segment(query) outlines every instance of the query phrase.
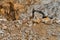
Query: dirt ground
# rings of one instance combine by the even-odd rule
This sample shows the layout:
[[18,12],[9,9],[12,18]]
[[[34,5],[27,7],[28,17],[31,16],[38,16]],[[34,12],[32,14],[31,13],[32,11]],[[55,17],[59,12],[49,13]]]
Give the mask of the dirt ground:
[[[41,1],[43,0],[0,0],[0,40],[60,40],[60,20],[57,20],[57,17],[55,18],[56,15],[55,14],[54,15],[56,9],[55,8],[55,7],[58,8],[55,6],[57,2],[58,3],[60,3],[56,0],[52,0],[52,2],[52,4],[50,3],[51,1],[51,0],[49,2],[48,0],[44,1],[45,0]],[[35,12],[35,14],[33,14],[33,8],[36,10],[42,10],[42,13],[46,13],[44,15],[49,15],[44,18],[43,19],[43,15],[40,14],[41,13]],[[50,9],[46,9],[49,7],[52,7]],[[53,17],[50,15],[52,14],[54,14]],[[48,13],[51,13],[49,14],[46,14],[48,10]],[[54,6],[50,6],[52,5],[53,3]],[[53,19],[50,18],[50,16],[52,17]],[[57,11],[58,13],[60,12],[58,11]],[[47,5],[48,3],[48,7]],[[54,11],[51,11],[52,10]]]
[[41,23],[37,24],[33,24],[29,23],[30,24],[24,23],[26,24],[22,24],[18,23],[21,21],[9,22],[0,21],[1,22],[0,25],[0,40],[59,40],[59,37],[60,33],[59,35],[60,29],[60,25],[56,24],[46,25],[48,24]]

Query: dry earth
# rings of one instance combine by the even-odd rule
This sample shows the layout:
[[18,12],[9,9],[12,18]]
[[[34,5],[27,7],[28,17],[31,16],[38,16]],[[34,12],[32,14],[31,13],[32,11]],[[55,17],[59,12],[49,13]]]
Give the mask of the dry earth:
[[[0,0],[0,40],[60,40],[60,0]],[[34,16],[32,15],[33,13],[33,9],[38,10],[43,12],[46,17],[47,18],[41,18],[44,16],[38,12],[35,12]],[[52,18],[52,19],[49,18],[53,17]]]

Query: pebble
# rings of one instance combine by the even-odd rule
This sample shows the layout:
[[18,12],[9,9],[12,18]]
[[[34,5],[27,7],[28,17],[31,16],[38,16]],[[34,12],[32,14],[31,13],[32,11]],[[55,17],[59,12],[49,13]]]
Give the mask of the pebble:
[[7,26],[3,24],[2,30],[3,29],[7,29]]
[[42,22],[48,24],[52,24],[52,20],[49,18],[44,18],[43,20],[42,18]]
[[4,32],[4,31],[0,29],[0,34],[3,34]]
[[40,23],[42,20],[38,18],[36,19],[32,19],[32,22],[35,23]]
[[47,4],[53,1],[51,0],[41,0],[42,5],[43,4]]
[[60,24],[60,20],[56,20],[56,23],[59,24]]

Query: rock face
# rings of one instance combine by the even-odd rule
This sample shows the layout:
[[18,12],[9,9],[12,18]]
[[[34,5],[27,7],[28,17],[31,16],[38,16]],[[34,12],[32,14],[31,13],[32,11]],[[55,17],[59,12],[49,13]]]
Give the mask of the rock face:
[[60,40],[60,0],[0,0],[0,40]]

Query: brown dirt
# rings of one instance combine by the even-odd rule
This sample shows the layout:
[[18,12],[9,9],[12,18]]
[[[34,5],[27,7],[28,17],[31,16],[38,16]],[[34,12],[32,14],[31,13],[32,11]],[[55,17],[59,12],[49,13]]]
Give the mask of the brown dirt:
[[[23,21],[19,20],[21,12],[22,13],[27,13],[27,7],[29,7],[33,4],[36,3],[40,3],[38,2],[39,0],[38,1],[36,0],[32,3],[31,4],[31,0],[26,0],[26,1],[25,5],[22,1],[22,3],[17,3],[17,1],[15,0],[6,0],[2,1],[2,0],[0,2],[0,15],[1,15],[9,21],[0,21],[0,40],[58,40],[57,37],[59,35],[58,32],[60,32],[60,25],[58,24],[48,24],[42,23],[39,19],[35,20],[32,21],[31,19],[29,20],[25,19],[27,20],[21,20]],[[48,20],[50,19],[46,19],[46,18],[43,20]],[[50,23],[50,22],[51,21],[47,22]],[[11,22],[11,20],[12,20],[12,21]],[[21,21],[21,22],[20,23],[20,21]],[[30,22],[31,22],[31,23],[30,24]]]

